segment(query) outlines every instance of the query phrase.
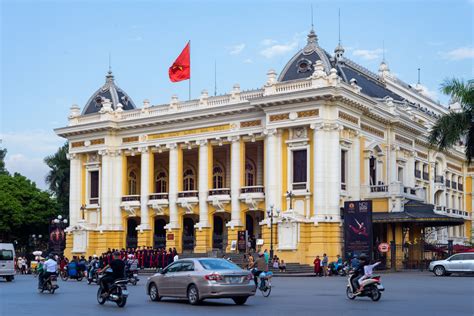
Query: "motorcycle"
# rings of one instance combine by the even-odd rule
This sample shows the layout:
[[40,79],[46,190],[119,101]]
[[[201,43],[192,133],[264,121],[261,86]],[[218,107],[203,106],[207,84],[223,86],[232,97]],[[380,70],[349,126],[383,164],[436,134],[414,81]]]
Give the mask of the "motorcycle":
[[112,301],[116,303],[118,307],[123,307],[126,305],[127,299],[129,293],[126,284],[128,283],[128,279],[118,279],[109,287],[109,291],[107,295],[108,296],[102,295],[106,293],[101,285],[99,288],[97,294],[97,300],[99,304],[103,305],[107,301]]
[[98,271],[99,270],[95,269],[92,274],[88,273],[87,281],[89,285],[93,283],[99,284],[99,280],[100,280]]
[[353,285],[354,279],[354,274],[350,274],[346,290],[346,294],[349,299],[353,300],[357,297],[364,297],[362,296],[370,297],[374,301],[380,300],[382,294],[381,292],[385,290],[383,286],[380,281],[380,276],[375,275],[368,278],[362,281],[361,286],[363,286],[363,290],[361,292],[357,292],[354,283]]
[[60,288],[59,287],[57,284],[57,276],[53,274],[54,275],[50,275],[47,279],[44,280],[41,288],[39,288],[39,292],[42,293],[47,290],[50,294],[54,294],[56,289]]
[[60,271],[60,276],[63,281],[67,281],[70,277],[70,279],[75,279],[78,281],[82,281],[84,274],[81,270],[78,270],[75,264],[71,263],[66,267],[66,268]]
[[339,267],[338,271],[338,275],[342,277],[343,276],[347,276],[349,274],[350,266],[346,263],[345,262],[343,266]]
[[139,280],[138,275],[138,271],[127,271],[127,274],[128,282],[135,286],[136,286]]

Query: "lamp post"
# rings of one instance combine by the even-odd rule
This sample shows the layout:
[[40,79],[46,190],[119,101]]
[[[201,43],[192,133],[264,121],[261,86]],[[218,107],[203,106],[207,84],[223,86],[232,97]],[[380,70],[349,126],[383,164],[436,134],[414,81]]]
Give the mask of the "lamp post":
[[[267,214],[270,219],[270,228],[271,232],[270,241],[270,258],[272,261],[274,253],[273,246],[273,219],[275,216],[274,212],[275,208],[273,204],[272,206],[271,204],[270,209],[267,209]],[[276,217],[278,217],[280,212],[280,210],[278,209],[276,209]]]
[[67,225],[68,224],[68,220],[67,218],[63,218],[62,215],[59,215],[51,221],[51,225],[55,228],[50,230],[49,247],[56,252],[61,253],[63,252],[63,246],[65,237],[64,236],[64,229]]
[[84,204],[82,204],[80,208],[81,212],[81,219],[84,220],[85,220],[85,216],[84,212],[86,208],[86,205]]
[[292,191],[287,191],[286,193],[286,197],[289,198],[289,210],[292,210],[292,199],[294,195]]

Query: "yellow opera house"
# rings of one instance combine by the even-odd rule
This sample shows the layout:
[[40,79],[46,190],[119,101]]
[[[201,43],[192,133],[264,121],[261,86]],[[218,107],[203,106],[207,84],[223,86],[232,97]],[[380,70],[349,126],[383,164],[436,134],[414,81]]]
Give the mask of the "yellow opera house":
[[153,105],[146,99],[139,109],[127,94],[117,86],[110,70],[103,86],[94,93],[82,110],[76,104],[71,107],[67,126],[54,131],[69,141],[70,177],[70,225],[67,229],[66,256],[100,254],[109,248],[174,247],[180,252],[209,253],[239,251],[238,234],[244,231],[252,248],[274,250],[276,255],[287,262],[312,263],[315,256],[327,253],[331,260],[343,252],[343,207],[345,201],[372,200],[374,246],[385,241],[397,247],[385,256],[396,256],[396,265],[418,260],[424,254],[412,246],[422,242],[426,244],[464,244],[472,241],[472,179],[474,168],[467,165],[462,144],[447,152],[433,151],[427,142],[428,131],[440,115],[460,108],[459,104],[443,106],[426,96],[419,85],[411,86],[396,78],[383,60],[377,74],[344,57],[344,48],[339,44],[332,55],[319,46],[317,35],[311,29],[305,47],[294,55],[279,74],[272,70],[268,72],[262,88],[243,92],[237,83],[228,95],[210,96],[203,90],[198,100],[181,101],[174,95],[169,104]]

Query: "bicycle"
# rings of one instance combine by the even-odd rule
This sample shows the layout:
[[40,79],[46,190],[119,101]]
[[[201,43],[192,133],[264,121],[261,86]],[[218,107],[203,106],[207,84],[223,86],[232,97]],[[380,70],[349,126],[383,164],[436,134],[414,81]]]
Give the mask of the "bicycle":
[[271,286],[271,281],[273,274],[270,270],[269,272],[263,272],[259,275],[260,283],[258,287],[264,297],[269,297],[269,296],[271,292],[272,284]]

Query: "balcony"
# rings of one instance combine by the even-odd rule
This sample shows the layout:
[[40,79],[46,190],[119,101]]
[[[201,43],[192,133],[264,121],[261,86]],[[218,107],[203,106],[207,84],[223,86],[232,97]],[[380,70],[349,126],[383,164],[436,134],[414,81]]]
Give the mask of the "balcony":
[[167,192],[162,192],[164,193],[151,193],[149,196],[149,200],[147,204],[147,205],[153,209],[155,213],[155,215],[164,215],[164,211],[166,207],[167,207],[169,203],[168,199],[169,197]]
[[415,177],[419,179],[421,179],[421,171],[416,169],[415,168],[414,173]]
[[463,184],[462,183],[458,183],[458,190],[460,191],[464,191],[463,188]]
[[451,181],[446,179],[445,182],[446,187],[449,188],[451,187]]
[[177,204],[184,209],[186,214],[193,214],[194,212],[194,206],[198,205],[199,200],[198,199],[199,195],[198,191],[194,190],[189,190],[191,191],[184,191],[178,192],[178,195]]
[[248,206],[249,210],[258,210],[258,204],[259,202],[263,202],[265,199],[265,191],[263,186],[257,185],[259,186],[246,186],[241,188],[241,193],[239,197],[239,199],[243,202]]
[[451,188],[456,190],[457,188],[457,182],[452,181],[451,184]]
[[424,201],[425,197],[422,190],[418,190],[418,188],[414,188],[405,186],[400,182],[394,182],[389,185],[382,184],[363,187],[363,198],[372,198],[395,197],[402,197],[413,200]]
[[128,216],[133,217],[131,216],[136,216],[136,210],[140,208],[140,195],[124,195],[126,196],[122,196],[121,201],[122,201],[120,207],[126,212]]
[[199,194],[198,191],[194,190],[190,190],[192,191],[184,191],[178,192],[178,198],[198,198]]
[[436,175],[434,181],[435,183],[439,183],[443,184],[444,182],[444,177],[440,175]]
[[429,181],[429,173],[427,172],[423,172],[422,175],[423,180]]
[[221,188],[217,189],[213,189],[209,190],[209,195],[207,201],[215,208],[217,212],[224,212],[225,210],[225,206],[230,203],[231,199],[231,190],[228,188]]
[[378,192],[388,192],[388,187],[390,186],[386,185],[373,185],[371,186],[370,187],[370,191],[371,193]]
[[137,201],[140,202],[140,195],[125,195],[127,196],[122,196],[122,202],[133,202]]
[[209,190],[209,196],[213,196],[224,195],[230,196],[231,192],[232,191],[228,188],[222,188],[218,189],[213,189]]
[[347,189],[347,184],[345,183],[341,183],[341,189],[342,191],[346,191]]
[[416,189],[409,187],[403,187],[403,190],[405,194],[407,194],[416,195]]

